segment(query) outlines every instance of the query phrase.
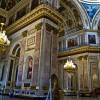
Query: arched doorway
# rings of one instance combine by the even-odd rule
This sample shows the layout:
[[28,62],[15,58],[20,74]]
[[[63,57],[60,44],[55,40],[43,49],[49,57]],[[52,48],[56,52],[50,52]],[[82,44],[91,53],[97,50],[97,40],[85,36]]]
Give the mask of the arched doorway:
[[59,86],[58,77],[57,78],[56,74],[52,74],[51,77],[51,82],[52,94],[52,99],[55,100],[59,100],[60,98],[59,92],[60,88]]
[[51,84],[52,88],[55,88],[55,85],[58,85],[58,79],[56,75],[54,74],[52,74],[51,77]]
[[18,43],[14,48],[11,55],[10,64],[8,76],[8,83],[10,84],[7,84],[11,87],[17,86],[16,85],[18,72],[19,61],[20,55],[20,46]]

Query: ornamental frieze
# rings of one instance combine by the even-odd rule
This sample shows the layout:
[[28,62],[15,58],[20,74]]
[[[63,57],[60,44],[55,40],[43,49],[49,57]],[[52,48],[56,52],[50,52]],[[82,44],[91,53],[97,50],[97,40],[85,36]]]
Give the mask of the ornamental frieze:
[[20,19],[11,25],[6,28],[8,29],[6,29],[9,35],[13,33],[14,32],[18,31],[19,30],[27,25],[28,25],[33,22],[41,18],[45,18],[43,17],[45,16],[49,18],[55,22],[57,24],[61,25],[61,24],[63,21],[63,19],[61,15],[55,10],[48,5],[43,4],[41,5],[40,6],[36,8],[25,16]]
[[98,46],[99,47],[87,46],[83,46],[81,47],[72,49],[67,51],[59,52],[58,55],[59,59],[61,57],[69,56],[77,54],[86,53],[86,52],[93,53],[99,53],[100,51],[100,47]]

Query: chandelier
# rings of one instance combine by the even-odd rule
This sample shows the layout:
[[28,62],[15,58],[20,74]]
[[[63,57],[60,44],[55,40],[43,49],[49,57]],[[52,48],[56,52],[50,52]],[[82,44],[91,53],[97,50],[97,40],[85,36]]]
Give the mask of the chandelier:
[[0,47],[4,47],[10,45],[10,42],[7,37],[6,32],[7,31],[3,30],[4,23],[0,23],[1,26],[0,31]]
[[74,71],[76,69],[76,65],[71,61],[73,60],[68,59],[64,66],[64,69],[68,71],[66,72],[70,72],[69,73]]

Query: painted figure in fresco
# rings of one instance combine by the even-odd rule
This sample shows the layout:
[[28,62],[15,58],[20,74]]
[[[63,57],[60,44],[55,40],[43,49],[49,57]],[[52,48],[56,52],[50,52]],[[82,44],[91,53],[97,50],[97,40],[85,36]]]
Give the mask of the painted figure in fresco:
[[32,71],[33,59],[30,57],[28,60],[28,70],[27,75],[27,79],[31,79],[32,77]]

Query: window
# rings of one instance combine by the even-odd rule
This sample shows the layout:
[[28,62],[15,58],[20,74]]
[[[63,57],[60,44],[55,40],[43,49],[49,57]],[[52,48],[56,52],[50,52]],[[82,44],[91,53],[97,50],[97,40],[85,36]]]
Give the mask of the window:
[[5,0],[1,0],[1,6],[0,7],[4,9],[6,8],[6,1]]
[[27,10],[27,6],[24,7],[24,8],[17,12],[17,15],[16,20],[20,19],[22,17],[26,14]]
[[14,15],[10,17],[9,20],[8,26],[9,25],[11,25],[14,21]]

